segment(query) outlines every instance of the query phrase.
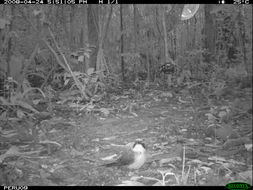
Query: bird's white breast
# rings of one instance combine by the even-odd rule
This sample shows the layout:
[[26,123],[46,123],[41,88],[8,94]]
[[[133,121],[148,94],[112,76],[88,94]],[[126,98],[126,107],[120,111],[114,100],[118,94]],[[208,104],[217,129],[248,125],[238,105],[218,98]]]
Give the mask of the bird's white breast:
[[146,160],[146,156],[145,153],[143,153],[139,154],[141,153],[135,155],[135,159],[133,163],[128,166],[129,169],[138,169],[144,164]]

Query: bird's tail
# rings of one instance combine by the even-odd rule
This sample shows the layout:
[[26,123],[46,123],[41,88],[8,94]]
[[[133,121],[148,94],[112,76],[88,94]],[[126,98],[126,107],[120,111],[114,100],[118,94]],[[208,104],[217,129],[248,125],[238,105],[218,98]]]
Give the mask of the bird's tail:
[[101,166],[110,167],[119,166],[119,163],[115,162],[111,162],[113,163],[102,164]]

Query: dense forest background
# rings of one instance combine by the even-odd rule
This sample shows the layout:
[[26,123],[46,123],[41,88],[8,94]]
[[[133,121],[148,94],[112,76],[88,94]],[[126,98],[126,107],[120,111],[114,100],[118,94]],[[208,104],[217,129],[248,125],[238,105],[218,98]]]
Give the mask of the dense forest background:
[[[115,74],[123,75],[130,80],[134,80],[139,73],[147,73],[150,81],[154,81],[157,69],[171,58],[177,66],[177,79],[184,81],[186,76],[200,80],[207,80],[227,77],[235,79],[252,73],[252,7],[247,5],[202,5],[192,19],[179,22],[173,10],[181,9],[174,6],[172,11],[165,5],[138,5],[104,6],[93,5],[81,6],[46,6],[1,6],[1,77],[10,76],[20,84],[24,81],[25,75],[31,78],[38,77],[44,85],[48,83],[48,79],[56,76],[55,70],[51,71],[54,65],[60,64],[64,69],[65,64],[60,53],[64,54],[66,60],[74,71],[86,71],[90,67]],[[163,17],[167,27],[165,34],[163,27]],[[167,42],[165,51],[165,36]],[[34,71],[38,70],[38,64],[41,71]],[[165,53],[168,54],[167,59]]]

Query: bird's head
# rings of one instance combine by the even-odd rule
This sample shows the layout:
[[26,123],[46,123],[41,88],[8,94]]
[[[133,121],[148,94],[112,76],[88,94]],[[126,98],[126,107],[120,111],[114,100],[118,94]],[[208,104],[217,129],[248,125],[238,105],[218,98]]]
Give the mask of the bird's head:
[[146,148],[144,144],[145,143],[140,142],[136,141],[138,142],[135,142],[132,148],[132,151],[138,154],[144,154],[146,152]]

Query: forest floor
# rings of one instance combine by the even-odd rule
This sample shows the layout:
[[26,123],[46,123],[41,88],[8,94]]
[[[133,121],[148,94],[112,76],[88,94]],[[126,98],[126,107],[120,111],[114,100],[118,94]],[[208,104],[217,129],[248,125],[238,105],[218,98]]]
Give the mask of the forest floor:
[[[1,183],[12,182],[12,185],[81,185],[165,185],[225,185],[232,181],[242,181],[252,183],[252,92],[248,89],[243,89],[240,93],[244,96],[231,95],[234,97],[224,96],[210,100],[205,97],[200,97],[187,90],[178,91],[146,89],[141,92],[137,90],[128,89],[119,94],[110,94],[102,101],[91,106],[90,111],[82,111],[78,108],[58,102],[54,110],[54,114],[51,119],[45,120],[40,123],[39,142],[32,147],[35,154],[20,154],[19,159],[15,160],[15,173],[1,173],[3,177]],[[149,156],[147,161],[142,168],[133,172],[120,168],[107,168],[100,165],[110,162],[121,150],[121,146],[135,141],[137,139],[142,139],[146,145]],[[24,150],[25,146],[19,147],[19,151]],[[166,175],[165,181],[161,178]]]

